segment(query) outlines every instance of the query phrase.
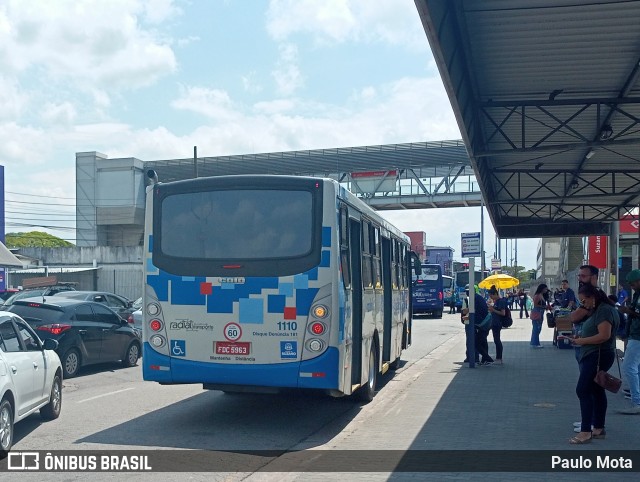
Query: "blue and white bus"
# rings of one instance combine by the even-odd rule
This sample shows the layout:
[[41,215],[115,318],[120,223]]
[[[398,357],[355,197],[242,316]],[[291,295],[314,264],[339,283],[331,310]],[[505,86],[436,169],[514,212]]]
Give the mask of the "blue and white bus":
[[430,314],[438,318],[442,318],[445,294],[443,284],[443,279],[442,268],[440,264],[422,264],[421,269],[422,273],[418,276],[412,277],[413,286],[412,299],[413,315],[424,314]]
[[[469,283],[469,270],[467,269],[461,271],[455,272],[453,277],[454,279],[454,288],[457,294],[456,307],[458,312],[460,312],[462,307],[462,303],[465,297],[465,288]],[[474,284],[478,284],[482,280],[488,276],[491,273],[487,270],[484,271],[474,270]]]
[[336,397],[357,392],[365,401],[373,398],[378,375],[398,366],[402,350],[411,344],[410,271],[420,272],[419,258],[409,251],[409,239],[334,180],[291,176],[220,176],[158,184],[154,171],[147,173],[153,182],[147,189],[144,250],[146,267],[143,307],[143,378],[163,384],[201,383],[208,390],[273,392],[286,387],[320,389]]

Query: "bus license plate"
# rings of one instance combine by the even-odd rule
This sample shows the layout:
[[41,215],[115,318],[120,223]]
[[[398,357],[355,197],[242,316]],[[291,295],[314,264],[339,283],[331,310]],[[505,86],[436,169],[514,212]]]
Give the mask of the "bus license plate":
[[225,355],[249,355],[251,343],[249,342],[215,342],[215,353]]

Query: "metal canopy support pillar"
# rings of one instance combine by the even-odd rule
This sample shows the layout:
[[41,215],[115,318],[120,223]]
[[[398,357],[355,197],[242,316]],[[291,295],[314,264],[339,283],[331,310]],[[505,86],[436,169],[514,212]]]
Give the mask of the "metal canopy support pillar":
[[468,320],[465,326],[467,353],[467,359],[469,364],[469,368],[475,368],[476,353],[475,350],[475,281],[474,277],[475,267],[475,258],[471,257],[468,258],[469,270],[469,283],[468,306],[469,313],[468,314]]
[[640,203],[638,206],[638,221],[639,219],[638,228],[638,238],[636,243],[632,245],[632,269],[636,269],[640,268]]
[[481,263],[481,272],[484,276],[485,266],[485,262],[484,239],[484,201],[481,196],[481,234],[480,241]]

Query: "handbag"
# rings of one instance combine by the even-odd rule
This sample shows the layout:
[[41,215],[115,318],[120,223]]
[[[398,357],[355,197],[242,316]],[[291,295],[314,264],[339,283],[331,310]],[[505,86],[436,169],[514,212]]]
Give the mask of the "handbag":
[[555,328],[556,326],[555,317],[553,313],[547,313],[546,316],[547,322],[547,326],[550,328]]
[[[622,384],[622,380],[610,374],[606,371],[599,369],[600,359],[600,347],[598,353],[597,371],[594,382],[605,389],[613,393],[617,393],[620,389]],[[616,350],[616,359],[618,366],[619,373],[621,376],[619,361],[618,356]]]

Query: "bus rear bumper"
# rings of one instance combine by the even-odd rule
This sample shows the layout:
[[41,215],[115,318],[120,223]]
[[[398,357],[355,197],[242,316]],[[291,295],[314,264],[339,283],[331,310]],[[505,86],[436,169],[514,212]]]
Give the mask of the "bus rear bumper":
[[185,360],[160,354],[154,350],[145,341],[143,349],[143,379],[149,381],[155,381],[165,384],[200,384],[218,387],[223,385],[268,387],[327,389],[338,389],[339,357],[337,348],[331,347],[317,358],[300,362],[265,364],[228,364]]

